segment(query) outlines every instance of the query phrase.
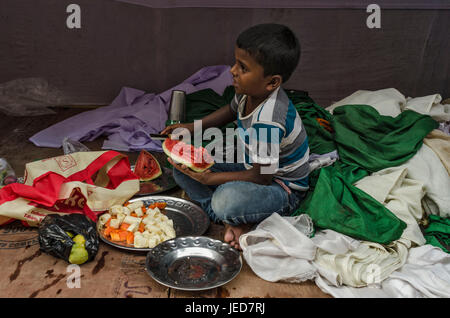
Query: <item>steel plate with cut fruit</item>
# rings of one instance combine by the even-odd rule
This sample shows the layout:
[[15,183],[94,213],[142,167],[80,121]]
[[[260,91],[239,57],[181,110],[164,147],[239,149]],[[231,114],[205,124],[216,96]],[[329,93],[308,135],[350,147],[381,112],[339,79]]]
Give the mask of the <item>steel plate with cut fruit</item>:
[[152,248],[161,242],[176,237],[176,233],[173,225],[173,221],[166,216],[163,212],[167,204],[163,202],[157,202],[149,206],[145,206],[143,201],[128,202],[123,205],[116,205],[111,207],[107,213],[101,215],[98,222],[98,228],[101,235],[110,242],[120,246],[135,248]]
[[181,141],[168,138],[163,141],[162,147],[167,156],[174,160],[176,162],[184,165],[197,172],[201,172],[205,171],[214,165],[214,160],[205,148],[201,147],[197,147],[197,148],[190,144],[185,143]]
[[130,200],[123,205],[116,205],[109,208],[107,212],[101,215],[97,223],[97,230],[101,240],[110,245],[123,249],[137,251],[148,251],[160,243],[175,237],[190,235],[202,235],[209,227],[209,219],[206,213],[197,205],[192,202],[177,197],[161,196],[148,196]]
[[134,173],[139,177],[140,181],[140,191],[135,195],[139,196],[143,196],[153,194],[157,194],[171,189],[177,186],[175,181],[172,176],[172,170],[166,167],[162,167],[156,158],[150,153],[142,149],[136,161],[135,165],[131,167]]

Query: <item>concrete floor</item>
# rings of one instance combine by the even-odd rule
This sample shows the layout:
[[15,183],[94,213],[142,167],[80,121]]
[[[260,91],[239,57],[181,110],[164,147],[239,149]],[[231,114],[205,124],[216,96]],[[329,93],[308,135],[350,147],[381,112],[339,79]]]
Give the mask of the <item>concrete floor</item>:
[[[17,221],[9,225],[0,227],[0,265],[3,273],[0,277],[0,297],[119,297],[182,298],[200,297],[205,298],[217,297],[256,298],[314,298],[331,297],[324,293],[311,281],[295,284],[268,282],[258,277],[245,262],[239,275],[230,282],[220,287],[204,291],[190,292],[177,290],[160,285],[149,276],[145,270],[145,254],[120,250],[101,242],[97,256],[94,260],[81,266],[81,288],[69,288],[70,273],[67,262],[39,251],[36,228],[26,228]],[[33,117],[11,117],[0,114],[0,158],[6,158],[18,176],[22,176],[26,163],[37,160],[62,155],[63,149],[37,147],[28,140],[32,135],[50,126],[85,110],[70,108],[57,108],[57,114]],[[204,235],[218,239],[223,239],[224,226],[212,224]],[[104,138],[99,138],[95,141],[83,143],[92,150],[100,150]],[[177,187],[163,194],[180,197],[183,192]],[[135,163],[138,153],[127,153],[131,163]],[[160,160],[164,154],[154,153]]]

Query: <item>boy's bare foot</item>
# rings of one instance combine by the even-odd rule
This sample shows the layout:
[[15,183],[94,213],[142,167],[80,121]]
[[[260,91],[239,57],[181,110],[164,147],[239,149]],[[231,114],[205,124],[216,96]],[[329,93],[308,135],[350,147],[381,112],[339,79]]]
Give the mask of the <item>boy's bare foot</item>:
[[236,226],[232,226],[226,223],[223,224],[225,224],[225,228],[224,241],[229,244],[233,247],[239,250],[242,250],[239,244],[239,239],[241,235],[246,233],[249,232],[253,225],[254,224],[243,224]]

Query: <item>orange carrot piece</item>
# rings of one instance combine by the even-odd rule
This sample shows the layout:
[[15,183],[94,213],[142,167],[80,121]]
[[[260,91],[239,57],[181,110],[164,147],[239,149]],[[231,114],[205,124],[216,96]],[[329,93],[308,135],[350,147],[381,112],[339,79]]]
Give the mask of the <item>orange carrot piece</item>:
[[145,231],[145,224],[141,222],[139,225],[138,231],[142,233],[143,232]]
[[164,209],[167,205],[167,203],[165,202],[156,202],[156,206],[160,209]]
[[155,209],[157,206],[155,202],[153,205],[152,203],[149,207],[149,209]]
[[127,230],[130,225],[131,224],[126,223],[122,223],[120,226],[120,229],[123,230]]
[[130,232],[125,230],[121,230],[118,232],[120,239],[120,241],[126,241],[128,233]]
[[113,230],[112,232],[111,230],[111,240],[113,241],[117,241],[117,242],[121,241],[121,239],[118,231],[117,230]]
[[126,240],[127,244],[133,245],[134,243],[134,233],[132,232],[128,232]]
[[129,214],[131,215],[129,216],[137,217],[137,214],[135,212],[133,212]]
[[127,201],[128,202],[126,202],[122,205],[125,207],[129,205],[131,203]]
[[144,214],[146,213],[147,209],[145,206],[142,206],[141,209]]
[[108,237],[113,229],[114,228],[108,227],[107,226],[104,230],[104,236]]

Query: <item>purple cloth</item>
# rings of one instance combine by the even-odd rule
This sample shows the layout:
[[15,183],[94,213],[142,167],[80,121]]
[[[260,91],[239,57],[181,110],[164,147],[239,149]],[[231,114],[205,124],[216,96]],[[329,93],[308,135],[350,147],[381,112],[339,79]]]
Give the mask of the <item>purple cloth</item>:
[[450,135],[450,121],[444,121],[446,122],[441,122],[439,125],[438,129],[442,131],[448,135]]
[[158,133],[164,129],[168,114],[172,90],[182,90],[189,94],[204,89],[209,88],[222,95],[226,87],[232,84],[232,77],[229,66],[221,65],[204,67],[180,84],[158,95],[127,87],[123,87],[118,95],[109,106],[103,107],[76,115],[39,132],[32,136],[29,140],[37,146],[57,148],[62,146],[62,140],[66,137],[79,141],[91,141],[102,135],[108,136],[103,145],[102,149],[112,149],[120,151],[139,151],[143,149],[151,151],[162,151],[161,141],[151,140],[149,133]]

